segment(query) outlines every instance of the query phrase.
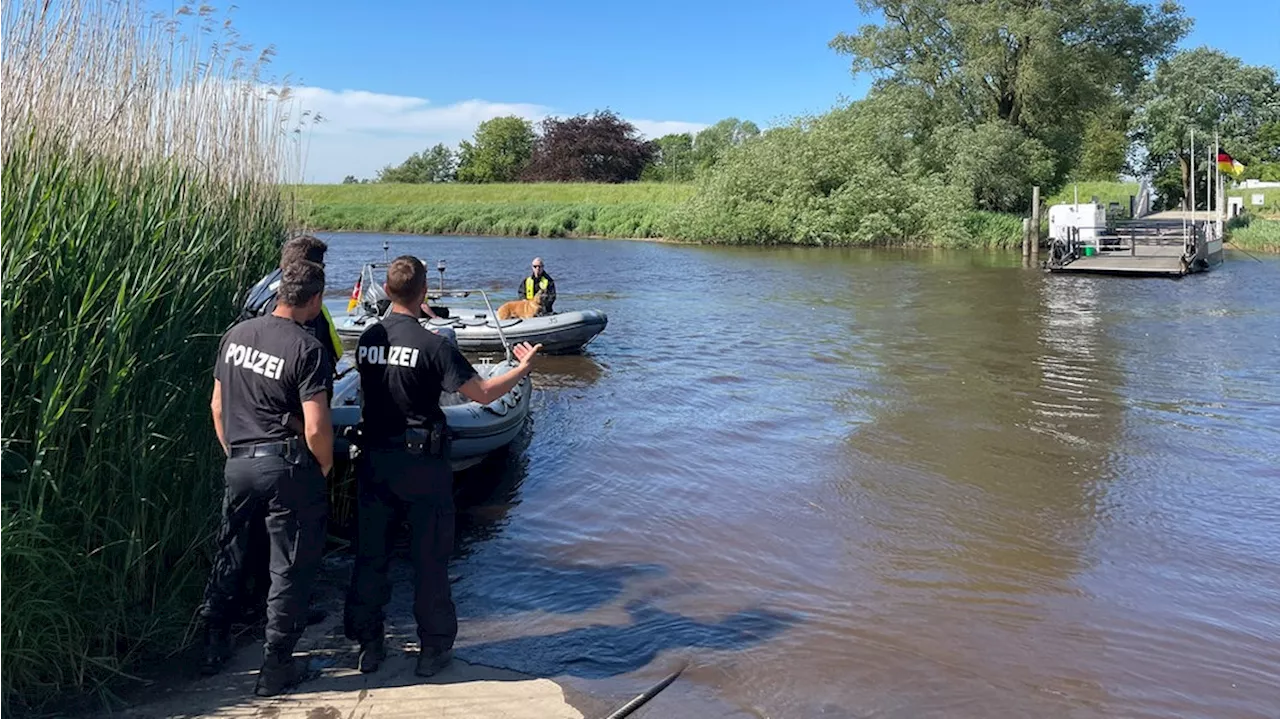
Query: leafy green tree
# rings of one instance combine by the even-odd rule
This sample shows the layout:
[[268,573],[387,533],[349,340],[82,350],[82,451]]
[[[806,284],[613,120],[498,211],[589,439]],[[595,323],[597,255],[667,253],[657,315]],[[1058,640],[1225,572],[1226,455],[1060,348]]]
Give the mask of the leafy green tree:
[[1127,122],[1118,110],[1097,112],[1086,123],[1083,134],[1079,164],[1074,174],[1079,180],[1094,181],[1117,181],[1126,168],[1130,144],[1127,132]]
[[973,206],[980,210],[1000,211],[1023,210],[1029,205],[1029,188],[1034,185],[1045,185],[1052,180],[1055,170],[1055,154],[1037,139],[1028,137],[1020,130],[1006,123],[992,120],[971,128],[950,128],[939,135],[952,160],[948,163],[947,172],[950,183],[959,190],[971,194]]
[[473,137],[474,142],[463,141],[460,145],[457,177],[459,181],[472,183],[509,182],[517,180],[528,166],[533,153],[535,138],[532,125],[529,121],[517,116],[506,116],[491,119],[480,124]]
[[1276,137],[1280,132],[1271,124],[1280,122],[1280,91],[1275,68],[1245,65],[1240,59],[1211,48],[1199,48],[1180,53],[1158,67],[1151,78],[1139,91],[1132,126],[1133,137],[1144,151],[1143,169],[1157,179],[1157,188],[1170,207],[1189,194],[1193,179],[1190,173],[1190,134],[1195,129],[1197,171],[1210,169],[1207,152],[1217,130],[1223,149],[1246,165],[1278,156]]
[[758,136],[761,130],[753,122],[740,120],[736,118],[726,118],[699,132],[694,139],[693,150],[693,160],[698,171],[705,171],[720,161],[730,149]]
[[645,169],[641,176],[641,180],[673,182],[687,182],[693,180],[694,170],[694,136],[689,133],[673,133],[661,137],[654,141],[655,153],[652,161]]
[[454,153],[444,144],[440,143],[422,153],[415,153],[397,167],[387,166],[378,173],[377,182],[424,183],[448,182],[454,180],[457,162]]
[[353,175],[348,175],[343,178],[342,184],[357,184],[358,182],[357,178]]
[[909,106],[873,97],[832,112],[773,129],[729,153],[707,172],[696,195],[671,217],[669,231],[672,237],[735,243],[870,244],[889,241],[910,242],[933,238],[956,238],[965,235],[962,218],[971,201],[968,189],[952,186],[944,172],[930,169],[929,150],[902,130],[914,124]]
[[912,91],[929,101],[922,106],[934,126],[958,125],[973,128],[988,122],[1003,122],[1054,151],[1059,180],[1070,170],[1088,118],[1099,109],[1136,90],[1152,64],[1169,55],[1190,26],[1177,2],[1164,0],[1158,8],[1128,0],[998,0],[959,2],[952,0],[858,0],[864,14],[880,13],[882,22],[862,26],[857,33],[836,35],[829,46],[853,57],[852,71],[874,75],[873,92],[892,87]]

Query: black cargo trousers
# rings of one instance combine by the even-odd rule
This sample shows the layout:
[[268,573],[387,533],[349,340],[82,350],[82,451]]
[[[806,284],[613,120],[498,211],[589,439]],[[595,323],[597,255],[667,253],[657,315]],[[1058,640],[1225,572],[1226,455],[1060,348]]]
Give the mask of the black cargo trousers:
[[385,607],[392,593],[388,573],[393,515],[398,506],[406,509],[411,528],[410,549],[415,578],[414,612],[421,648],[451,649],[457,635],[457,618],[448,575],[448,564],[454,548],[455,512],[452,491],[453,478],[447,450],[440,456],[411,453],[402,447],[370,447],[361,454],[356,463],[357,493],[357,521],[356,558],[344,610],[344,627],[346,638],[363,643],[384,635]]
[[267,594],[266,650],[280,654],[291,652],[306,628],[307,606],[321,560],[326,537],[327,495],[325,478],[308,451],[303,450],[300,458],[291,460],[283,456],[228,457],[224,472],[226,487],[214,561],[200,614],[209,628],[226,629],[239,615],[247,598],[243,595],[245,571],[256,563],[248,556],[255,523],[265,526],[267,545],[253,545],[253,551],[269,551],[270,588]]

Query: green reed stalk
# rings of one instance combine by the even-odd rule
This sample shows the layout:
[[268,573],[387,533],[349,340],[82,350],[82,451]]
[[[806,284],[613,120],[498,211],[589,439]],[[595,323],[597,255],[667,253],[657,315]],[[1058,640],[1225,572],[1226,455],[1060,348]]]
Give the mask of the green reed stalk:
[[[148,20],[136,6],[65,1],[50,8],[41,2],[13,2],[4,9],[2,244],[3,277],[0,382],[4,387],[1,528],[3,539],[3,700],[5,707],[31,705],[67,690],[103,690],[140,657],[181,647],[202,588],[220,491],[220,457],[209,419],[210,374],[218,337],[233,318],[242,290],[272,264],[289,219],[277,186],[284,155],[280,93],[267,97],[257,79],[269,52],[248,65],[219,47],[235,46],[234,36],[182,44],[172,21]],[[184,9],[208,36],[212,13]],[[207,54],[178,49],[204,45]]]

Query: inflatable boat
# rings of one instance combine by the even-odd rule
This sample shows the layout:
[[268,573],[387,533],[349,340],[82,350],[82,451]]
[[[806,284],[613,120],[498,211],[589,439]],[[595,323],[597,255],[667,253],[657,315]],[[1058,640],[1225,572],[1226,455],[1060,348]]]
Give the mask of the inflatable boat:
[[[566,354],[580,351],[603,331],[607,324],[607,317],[604,312],[593,309],[557,313],[532,318],[499,320],[486,309],[457,309],[449,307],[449,317],[437,319],[423,317],[422,324],[431,330],[450,329],[461,351],[477,353],[502,352],[504,348],[499,328],[511,343],[543,344],[542,352],[548,354]],[[380,321],[381,317],[372,314],[334,318],[338,333],[343,339],[352,340],[358,337],[364,330]]]
[[[607,314],[595,309],[561,312],[525,319],[498,320],[492,304],[483,290],[444,290],[443,285],[443,260],[438,267],[441,274],[440,289],[428,291],[428,302],[438,314],[448,314],[438,319],[423,317],[422,324],[433,331],[444,330],[452,334],[460,351],[476,353],[497,353],[505,351],[504,341],[518,343],[542,344],[542,352],[548,354],[566,354],[579,352],[606,328]],[[365,263],[352,294],[352,308],[346,316],[334,318],[335,328],[342,339],[353,342],[367,328],[379,322],[389,312],[390,304],[375,273],[375,269],[387,267],[387,263]],[[484,308],[461,308],[435,303],[448,298],[465,298],[478,294],[484,301]]]
[[[467,399],[459,393],[442,394],[440,404],[452,437],[451,461],[454,471],[462,471],[482,461],[487,455],[508,445],[518,436],[528,415],[532,385],[527,375],[508,392],[493,402],[483,405]],[[335,381],[330,410],[335,431],[335,456],[349,460],[351,443],[360,443],[353,430],[360,424],[359,374],[353,369]],[[519,364],[511,358],[494,363],[480,363],[473,365],[482,378],[498,376],[516,368]]]

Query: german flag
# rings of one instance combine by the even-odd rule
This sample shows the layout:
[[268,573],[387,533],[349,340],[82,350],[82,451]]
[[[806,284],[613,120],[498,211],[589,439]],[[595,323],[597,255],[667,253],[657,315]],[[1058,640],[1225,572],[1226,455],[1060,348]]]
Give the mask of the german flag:
[[1244,166],[1239,162],[1233,159],[1227,152],[1220,150],[1217,156],[1217,164],[1220,171],[1238,177],[1244,170]]

